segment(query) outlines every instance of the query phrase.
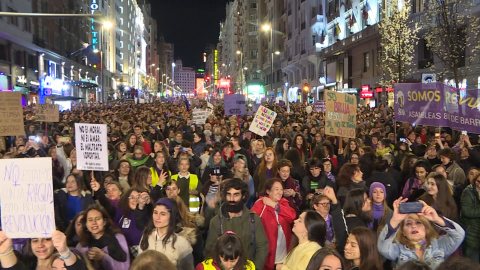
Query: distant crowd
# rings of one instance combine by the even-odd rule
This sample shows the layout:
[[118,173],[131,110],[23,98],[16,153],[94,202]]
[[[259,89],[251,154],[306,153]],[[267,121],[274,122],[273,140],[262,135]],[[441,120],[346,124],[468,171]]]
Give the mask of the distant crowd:
[[[213,112],[202,126],[192,122],[192,108],[208,106],[203,100],[189,107],[183,102],[156,102],[145,104],[122,102],[78,104],[60,114],[60,123],[36,122],[35,107],[24,107],[25,136],[0,137],[0,159],[51,157],[56,230],[50,238],[10,239],[0,230],[0,269],[85,269],[108,270],[147,269],[233,269],[298,270],[341,269],[379,270],[384,269],[480,269],[480,136],[454,130],[395,122],[393,109],[381,105],[377,108],[359,107],[357,111],[356,138],[342,138],[325,134],[325,113],[312,111],[304,104],[290,103],[288,108],[275,102],[262,104],[278,114],[271,129],[263,136],[250,132],[253,115],[225,116],[223,104],[214,104]],[[77,168],[75,123],[107,124],[109,172],[85,171]]]

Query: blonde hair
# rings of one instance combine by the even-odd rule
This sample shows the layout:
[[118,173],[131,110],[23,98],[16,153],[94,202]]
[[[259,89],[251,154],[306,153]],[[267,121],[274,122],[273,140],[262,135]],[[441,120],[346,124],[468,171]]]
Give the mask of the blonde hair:
[[425,228],[425,246],[429,246],[431,242],[439,237],[439,235],[432,225],[433,224],[424,217],[416,214],[410,214],[400,223],[400,227],[399,227],[401,231],[398,231],[396,236],[395,237],[395,242],[397,242],[405,246],[409,249],[414,249],[414,245],[403,233],[405,222],[408,218],[418,218]]

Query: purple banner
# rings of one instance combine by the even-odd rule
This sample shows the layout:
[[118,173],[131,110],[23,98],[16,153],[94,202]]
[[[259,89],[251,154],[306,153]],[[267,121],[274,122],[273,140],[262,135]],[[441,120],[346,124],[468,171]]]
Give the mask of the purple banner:
[[246,107],[245,96],[240,94],[234,94],[230,95],[226,95],[224,98],[224,101],[225,115],[245,115],[246,113]]
[[453,87],[438,82],[436,83],[419,83],[395,84],[395,116],[397,121],[413,123],[423,125],[445,127],[449,127],[455,130],[466,130],[469,132],[480,133],[480,99],[478,90],[459,90]]
[[255,111],[259,111],[258,110],[261,105],[261,104],[254,103],[252,107],[252,111],[255,113],[257,112]]
[[317,100],[314,105],[314,110],[317,112],[325,112],[326,110],[326,104],[324,100]]

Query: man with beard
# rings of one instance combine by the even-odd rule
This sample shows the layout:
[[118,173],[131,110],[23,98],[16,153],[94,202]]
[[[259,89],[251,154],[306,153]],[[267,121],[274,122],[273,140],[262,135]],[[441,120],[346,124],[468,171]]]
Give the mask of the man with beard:
[[223,204],[221,205],[217,215],[213,217],[210,223],[208,234],[204,251],[204,256],[212,256],[212,252],[216,241],[219,236],[228,231],[232,231],[242,240],[248,259],[254,262],[256,269],[263,269],[268,251],[268,241],[260,219],[256,214],[252,213],[246,208],[245,204],[249,194],[247,183],[241,179],[233,178],[224,183],[221,192]]

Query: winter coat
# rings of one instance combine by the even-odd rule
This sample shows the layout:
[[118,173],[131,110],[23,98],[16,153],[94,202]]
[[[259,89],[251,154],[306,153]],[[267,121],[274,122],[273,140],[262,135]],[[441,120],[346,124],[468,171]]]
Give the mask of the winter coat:
[[[192,247],[189,241],[183,236],[179,234],[176,234],[176,240],[174,245],[172,248],[172,239],[168,240],[165,246],[163,246],[163,239],[165,235],[157,239],[157,230],[153,230],[153,232],[148,235],[148,250],[155,250],[165,255],[178,269],[193,270],[194,268],[193,264]],[[138,253],[140,254],[145,251],[140,248]]]
[[473,185],[468,185],[464,190],[461,197],[461,202],[462,208],[460,214],[460,219],[466,231],[466,237],[465,242],[468,247],[480,249],[480,199],[479,190]]
[[[450,220],[443,218],[447,226],[443,227],[436,225],[447,233],[447,234],[437,239],[433,239],[430,244],[425,248],[422,261],[428,264],[433,269],[435,269],[459,247],[463,240],[466,232],[461,227],[461,226]],[[382,256],[389,260],[397,261],[397,268],[409,261],[420,261],[420,259],[414,251],[399,243],[394,241],[397,233],[403,233],[398,228],[399,226],[395,229],[388,225],[383,228],[378,238],[378,250]]]
[[446,170],[448,180],[452,181],[454,186],[457,187],[464,184],[466,178],[465,173],[461,167],[454,161]]
[[263,269],[268,252],[268,242],[264,228],[260,219],[261,218],[254,214],[255,242],[252,244],[251,219],[250,211],[244,206],[241,216],[231,218],[221,206],[217,214],[211,219],[210,223],[204,251],[204,256],[209,256],[213,250],[217,237],[227,231],[234,231],[238,237],[243,240],[243,244],[244,248],[247,253],[247,258],[253,261],[257,269]]
[[[290,207],[287,199],[283,198],[278,202],[278,210],[264,204],[261,198],[267,196],[261,196],[255,203],[251,210],[257,214],[260,218],[266,233],[266,236],[269,244],[268,253],[264,269],[274,269],[275,265],[275,259],[278,237],[278,227],[281,226],[283,230],[286,240],[286,246],[288,250],[291,239],[291,225],[296,217],[296,211],[291,207]],[[275,212],[276,210],[278,214],[278,222]]]

